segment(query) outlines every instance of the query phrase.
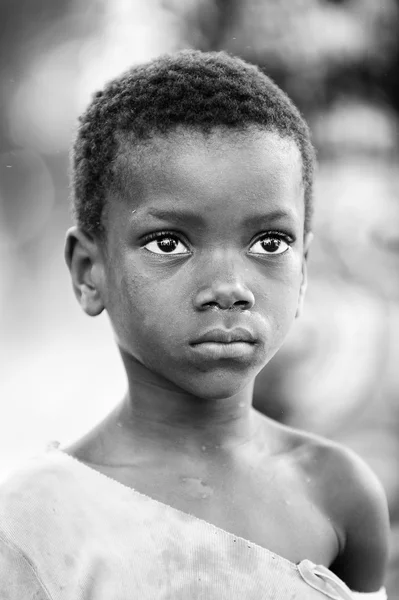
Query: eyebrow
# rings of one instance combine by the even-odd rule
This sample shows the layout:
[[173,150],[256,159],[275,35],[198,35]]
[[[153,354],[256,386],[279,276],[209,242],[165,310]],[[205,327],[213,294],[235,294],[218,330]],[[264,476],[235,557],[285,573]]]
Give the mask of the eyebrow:
[[[200,226],[205,224],[205,218],[201,215],[190,211],[175,209],[162,209],[154,208],[148,210],[144,216],[150,216],[162,221],[195,226]],[[256,227],[263,223],[271,224],[272,223],[283,220],[288,220],[292,225],[296,225],[298,220],[294,212],[288,209],[277,209],[268,213],[261,213],[252,215],[244,220],[244,225],[250,227]]]
[[285,209],[277,209],[266,214],[263,212],[249,217],[245,220],[245,224],[249,227],[255,227],[264,224],[268,225],[276,222],[285,220],[285,221],[294,226],[298,224],[298,218],[293,210]]
[[147,215],[163,221],[171,222],[196,226],[204,224],[205,220],[203,216],[198,214],[191,211],[182,210],[176,209],[159,209],[155,208],[150,210],[145,214]]

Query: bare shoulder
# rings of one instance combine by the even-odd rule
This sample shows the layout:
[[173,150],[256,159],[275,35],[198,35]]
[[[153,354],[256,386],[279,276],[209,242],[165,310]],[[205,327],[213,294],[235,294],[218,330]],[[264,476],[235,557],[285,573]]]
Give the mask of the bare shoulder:
[[303,473],[305,481],[310,481],[312,499],[333,525],[339,542],[339,553],[330,568],[355,591],[364,592],[376,591],[383,585],[388,549],[389,521],[386,497],[381,484],[371,468],[355,453],[342,445],[315,435],[288,429],[286,434],[290,436],[292,444],[292,455],[299,471]]
[[330,481],[325,483],[331,496],[326,504],[340,531],[342,538],[341,550],[332,568],[353,590],[364,592],[376,591],[383,585],[388,554],[389,520],[386,496],[381,484],[376,475],[358,455],[346,448],[337,445],[331,449],[331,462],[327,471],[330,475]]
[[360,506],[372,508],[373,506],[386,509],[386,498],[381,484],[376,475],[361,457],[346,446],[319,436],[302,432],[293,431],[293,453],[297,456],[298,465],[317,485],[320,490],[325,490],[326,502],[329,498],[338,519],[344,523],[349,516],[351,523],[354,516],[349,512],[354,505],[358,513]]

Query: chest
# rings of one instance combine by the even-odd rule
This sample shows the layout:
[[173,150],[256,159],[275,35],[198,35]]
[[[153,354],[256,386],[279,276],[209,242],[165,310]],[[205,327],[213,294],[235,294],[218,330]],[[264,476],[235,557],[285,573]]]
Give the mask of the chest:
[[194,516],[223,530],[257,544],[295,563],[307,558],[317,563],[331,564],[338,550],[337,538],[333,525],[323,510],[313,486],[297,472],[291,472],[277,464],[263,465],[257,469],[244,463],[231,465],[227,462],[216,463],[172,465],[168,464],[142,465],[136,469],[125,469],[105,474],[146,495],[178,510]]

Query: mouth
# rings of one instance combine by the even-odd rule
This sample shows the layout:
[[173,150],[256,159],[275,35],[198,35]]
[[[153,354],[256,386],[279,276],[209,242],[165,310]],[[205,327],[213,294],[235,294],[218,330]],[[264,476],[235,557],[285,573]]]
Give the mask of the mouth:
[[190,344],[194,350],[205,358],[216,359],[228,358],[233,359],[248,359],[253,353],[258,340],[249,330],[241,328],[236,328],[231,330],[215,329],[206,332],[196,340]]
[[213,329],[206,332],[194,341],[191,345],[195,345],[205,343],[220,343],[222,344],[243,343],[255,344],[258,340],[251,331],[243,328],[228,329],[230,330],[222,329]]

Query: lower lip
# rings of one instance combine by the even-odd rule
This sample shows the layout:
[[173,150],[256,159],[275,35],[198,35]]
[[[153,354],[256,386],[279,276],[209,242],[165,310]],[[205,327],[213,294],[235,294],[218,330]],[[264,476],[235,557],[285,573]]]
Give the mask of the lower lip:
[[207,358],[216,359],[237,359],[250,357],[254,351],[255,344],[241,341],[236,342],[227,343],[213,342],[203,342],[192,346],[196,352]]

